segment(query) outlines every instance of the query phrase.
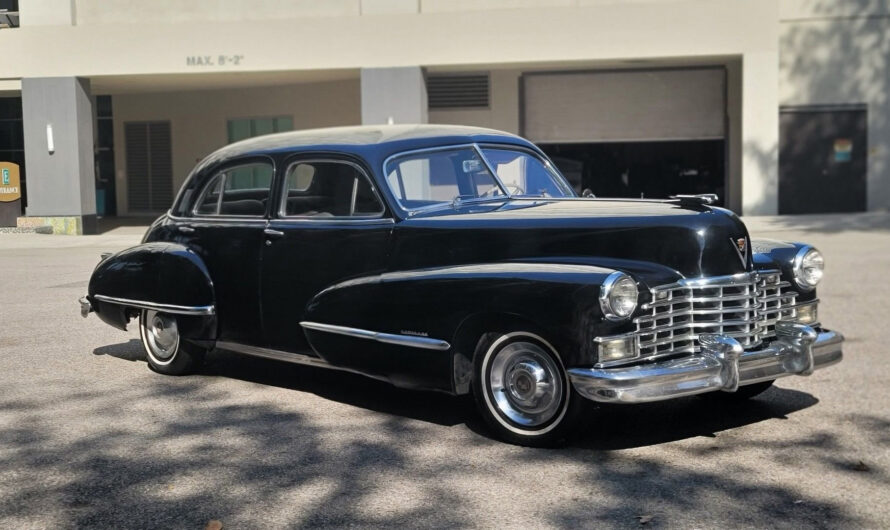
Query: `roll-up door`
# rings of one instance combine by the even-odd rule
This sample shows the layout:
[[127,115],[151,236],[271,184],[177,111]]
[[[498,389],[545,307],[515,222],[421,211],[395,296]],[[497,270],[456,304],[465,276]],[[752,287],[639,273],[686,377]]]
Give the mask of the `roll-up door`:
[[157,212],[166,210],[171,206],[173,198],[171,138],[170,122],[127,122],[124,126],[126,149],[127,185],[128,207],[131,212]]
[[722,139],[725,135],[726,109],[725,68],[704,68],[590,72],[532,73],[523,75],[523,135],[536,143],[636,142],[670,140],[705,140]]

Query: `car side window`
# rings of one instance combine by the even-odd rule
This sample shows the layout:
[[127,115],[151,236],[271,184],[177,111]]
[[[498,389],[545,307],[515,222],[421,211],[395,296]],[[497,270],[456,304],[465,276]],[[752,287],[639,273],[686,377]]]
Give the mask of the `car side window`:
[[363,170],[349,162],[329,160],[307,160],[293,163],[288,167],[284,181],[285,189],[282,196],[281,215],[288,217],[309,217],[313,218],[336,217],[348,217],[371,218],[379,217],[384,213],[384,208],[373,188],[370,180]]
[[261,217],[265,215],[271,191],[271,185],[274,173],[273,165],[266,163],[251,163],[226,169],[220,172],[210,179],[202,191],[194,208],[194,214],[200,216],[212,216]]

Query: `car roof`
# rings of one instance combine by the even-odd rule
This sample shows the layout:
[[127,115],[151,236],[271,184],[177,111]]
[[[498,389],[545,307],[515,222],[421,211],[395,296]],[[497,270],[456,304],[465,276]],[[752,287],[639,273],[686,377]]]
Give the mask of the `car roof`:
[[361,156],[372,164],[376,164],[392,154],[407,150],[449,145],[472,143],[505,143],[534,148],[530,142],[512,134],[492,129],[466,126],[423,124],[407,124],[403,125],[372,125],[310,129],[266,135],[247,139],[225,146],[206,157],[195,170],[199,171],[237,157],[304,151],[334,151]]

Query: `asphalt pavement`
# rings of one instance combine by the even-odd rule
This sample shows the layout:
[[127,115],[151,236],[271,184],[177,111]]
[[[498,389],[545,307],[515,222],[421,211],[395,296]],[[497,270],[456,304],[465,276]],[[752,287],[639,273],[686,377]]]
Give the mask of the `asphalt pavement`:
[[885,528],[890,527],[890,368],[886,343],[890,328],[890,214],[861,215],[747,219],[753,235],[814,243],[826,256],[826,277],[819,291],[821,321],[847,335],[844,362],[806,377],[784,378],[760,397],[737,406],[697,397],[641,406],[614,406],[591,410],[578,436],[566,448],[546,450],[512,446],[488,439],[468,399],[399,389],[356,375],[213,352],[200,375],[167,378],[148,370],[135,326],[123,333],[92,317],[81,319],[77,302],[101,253],[137,244],[144,228],[126,226],[96,237],[0,234],[0,528],[203,528],[212,520],[228,528],[342,527],[677,528]]

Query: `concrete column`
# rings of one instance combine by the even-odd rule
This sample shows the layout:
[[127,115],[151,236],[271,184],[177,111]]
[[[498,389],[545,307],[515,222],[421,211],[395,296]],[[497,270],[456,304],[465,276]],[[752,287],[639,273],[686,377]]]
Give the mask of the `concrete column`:
[[361,111],[363,124],[385,124],[391,122],[399,124],[428,122],[428,110],[426,89],[423,73],[421,67],[398,67],[396,68],[362,68],[361,73]]
[[[56,233],[96,233],[95,176],[93,142],[93,112],[89,80],[71,77],[58,78],[27,78],[22,80],[22,96],[28,205],[26,211],[28,217],[44,218],[46,224],[52,224]],[[50,136],[48,125],[52,131]]]
[[779,136],[778,71],[778,51],[764,51],[744,54],[742,61],[742,215],[778,215],[778,158]]

